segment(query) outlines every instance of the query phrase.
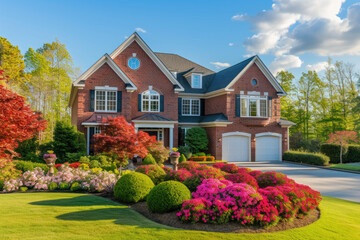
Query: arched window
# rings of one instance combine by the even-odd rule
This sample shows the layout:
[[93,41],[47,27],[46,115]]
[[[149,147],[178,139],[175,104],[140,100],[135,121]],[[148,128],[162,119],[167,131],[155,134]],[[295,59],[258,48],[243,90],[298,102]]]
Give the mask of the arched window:
[[142,111],[145,112],[160,112],[160,94],[153,90],[148,90],[142,93]]

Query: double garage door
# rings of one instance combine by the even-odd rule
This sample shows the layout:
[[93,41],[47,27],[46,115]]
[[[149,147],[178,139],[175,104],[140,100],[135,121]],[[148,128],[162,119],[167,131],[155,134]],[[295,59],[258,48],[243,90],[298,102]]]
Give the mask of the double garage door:
[[[223,134],[222,145],[222,160],[230,162],[246,162],[251,161],[251,134],[239,132],[232,132]],[[282,138],[281,134],[273,133],[260,133],[255,135],[255,161],[280,161],[282,152],[281,148]]]

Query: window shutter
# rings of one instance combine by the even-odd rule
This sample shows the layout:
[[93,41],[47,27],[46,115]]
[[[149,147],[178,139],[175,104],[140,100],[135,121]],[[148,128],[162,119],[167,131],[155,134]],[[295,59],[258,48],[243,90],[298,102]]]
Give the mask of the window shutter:
[[119,91],[117,93],[117,112],[121,112],[122,110],[122,93],[123,92]]
[[94,112],[94,108],[95,96],[95,90],[90,90],[90,99],[89,108],[89,112]]
[[142,102],[141,104],[142,97],[140,93],[138,96],[138,111],[142,112],[141,111],[141,106]]
[[200,114],[201,116],[205,116],[205,99],[200,99]]
[[268,113],[269,117],[272,117],[272,97],[268,97],[268,109],[269,107],[268,111],[270,111]]
[[240,95],[238,94],[236,94],[235,99],[235,115],[236,117],[240,117]]
[[178,98],[178,115],[181,116],[182,110],[182,98]]
[[164,95],[160,95],[160,112],[164,112]]

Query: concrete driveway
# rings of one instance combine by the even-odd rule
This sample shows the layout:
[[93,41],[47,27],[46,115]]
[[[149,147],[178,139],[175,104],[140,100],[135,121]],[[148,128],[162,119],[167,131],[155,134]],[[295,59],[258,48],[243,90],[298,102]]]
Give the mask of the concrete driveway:
[[307,185],[320,192],[322,195],[339,198],[357,202],[360,202],[360,174],[350,173],[305,166],[294,164],[279,162],[244,162],[235,164],[241,167],[247,167],[254,170],[267,171],[274,171],[284,173],[299,183]]

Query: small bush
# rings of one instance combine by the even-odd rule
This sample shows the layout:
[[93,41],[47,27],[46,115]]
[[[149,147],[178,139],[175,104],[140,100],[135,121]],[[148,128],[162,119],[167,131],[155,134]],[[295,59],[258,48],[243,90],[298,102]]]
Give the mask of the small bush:
[[149,177],[144,174],[138,172],[134,172],[125,175],[120,178],[117,182],[114,187],[114,194],[115,198],[125,203],[135,203],[144,200],[147,196],[153,187],[155,186],[153,182]]
[[279,186],[285,184],[293,184],[294,182],[293,180],[289,179],[288,179],[286,175],[282,173],[271,171],[273,172],[265,172],[257,176],[256,179],[259,187],[262,188]]
[[96,160],[91,160],[90,163],[90,167],[93,168],[100,168],[101,166],[100,162]]
[[203,152],[200,152],[196,154],[198,155],[196,156],[201,157],[205,157],[207,155]]
[[[320,151],[320,152],[324,154],[330,158],[330,163],[340,163],[340,150],[341,146],[337,144],[333,144],[323,143],[325,144],[321,144]],[[348,148],[347,146],[343,146],[342,152],[343,156],[343,160],[344,160],[348,150]]]
[[201,165],[195,162],[191,161],[185,161],[187,162],[183,162],[179,164],[178,165],[178,169],[185,169],[189,171],[201,167]]
[[168,172],[168,177],[166,177],[170,180],[173,180],[181,182],[183,182],[187,179],[193,175],[188,171],[185,169],[178,169],[180,170],[170,172],[169,174]]
[[20,187],[19,190],[22,192],[26,192],[28,189],[29,188],[22,186],[24,187]]
[[255,189],[259,188],[258,187],[258,185],[256,179],[252,176],[248,174],[244,173],[236,173],[232,174],[228,174],[225,176],[226,180],[228,180],[234,183],[245,183],[249,185]]
[[75,182],[71,185],[70,190],[71,191],[80,191],[81,189],[81,187],[79,183],[77,182]]
[[170,150],[164,147],[163,143],[159,142],[156,143],[152,145],[153,146],[148,147],[149,154],[151,154],[155,160],[157,164],[161,164],[166,161],[169,157]]
[[59,184],[59,189],[62,190],[68,190],[70,187],[69,183],[65,182],[63,182]]
[[204,169],[192,171],[193,175],[185,180],[184,183],[192,192],[196,190],[197,187],[201,184],[204,179],[208,179],[212,178],[214,179],[223,180],[225,179],[223,175],[220,170],[207,166],[202,166],[203,168]]
[[180,158],[179,159],[179,163],[186,162],[186,158],[184,154],[181,154]]
[[46,164],[33,162],[27,161],[16,161],[15,164],[16,169],[17,169],[23,172],[29,171],[33,171],[35,167],[39,167],[46,172],[50,169],[49,168]]
[[188,188],[183,184],[179,182],[175,181],[168,181],[160,184],[153,188],[150,192],[146,200],[149,208],[152,212],[163,213],[169,212],[180,208],[183,202],[191,198],[191,194]]
[[5,180],[0,179],[0,191],[3,191],[4,184]]
[[148,154],[145,158],[142,163],[142,165],[156,165],[157,163],[153,156],[150,154]]
[[81,164],[80,163],[79,167],[81,170],[85,170],[86,171],[90,170],[89,165],[85,163]]
[[89,157],[85,156],[81,156],[83,157],[80,157],[79,163],[83,163],[90,164],[90,160]]
[[327,156],[323,154],[319,153],[296,152],[297,151],[288,151],[283,154],[283,160],[287,161],[304,163],[316,165],[324,166],[329,164],[330,158]]
[[57,190],[58,188],[58,184],[54,182],[51,182],[48,186],[48,190],[51,191]]
[[86,156],[86,152],[77,152],[75,153],[65,153],[65,161],[70,163],[79,162],[80,158],[84,156]]
[[139,172],[145,174],[149,177],[151,178],[151,179],[154,183],[156,185],[163,181],[164,181],[166,174],[164,170],[160,166],[156,165],[144,165],[140,166],[134,171]]
[[360,145],[348,145],[348,150],[344,160],[346,160],[343,162],[360,162]]

